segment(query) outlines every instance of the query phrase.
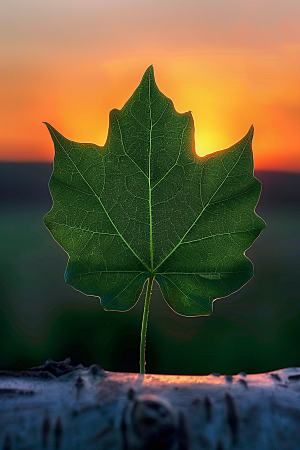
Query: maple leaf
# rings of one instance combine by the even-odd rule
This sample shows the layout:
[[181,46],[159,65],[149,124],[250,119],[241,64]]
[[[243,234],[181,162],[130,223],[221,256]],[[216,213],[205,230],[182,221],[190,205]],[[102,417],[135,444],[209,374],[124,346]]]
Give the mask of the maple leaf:
[[149,279],[147,293],[149,302],[152,283],[156,280],[166,301],[173,310],[184,316],[211,315],[213,300],[226,296],[242,287],[253,276],[253,265],[244,254],[266,225],[255,212],[262,185],[253,175],[253,158],[251,145],[253,134],[252,126],[244,138],[230,148],[202,157],[196,156],[194,142],[194,127],[191,112],[181,114],[176,111],[171,100],[159,91],[154,78],[153,66],[146,70],[139,86],[121,110],[113,109],[110,114],[108,138],[104,146],[78,143],[68,140],[46,123],[55,145],[54,169],[49,184],[54,206],[44,219],[45,224],[55,239],[69,255],[65,278],[70,285],[86,294],[100,297],[103,309],[125,311],[133,307],[140,297],[145,282]]

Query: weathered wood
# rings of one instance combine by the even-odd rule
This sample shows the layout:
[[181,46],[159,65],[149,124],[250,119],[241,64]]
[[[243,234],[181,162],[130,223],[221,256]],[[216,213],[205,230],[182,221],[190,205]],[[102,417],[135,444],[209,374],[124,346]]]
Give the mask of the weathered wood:
[[68,360],[58,363],[49,360],[41,367],[18,373],[0,371],[0,450],[50,449],[61,450],[92,450],[96,449],[123,450],[196,450],[201,449],[216,450],[243,449],[276,450],[300,448],[300,368],[291,368],[263,374],[249,375],[242,373],[235,376],[223,376],[216,374],[200,376],[143,375],[128,373],[109,373],[94,365],[89,368],[70,366]]

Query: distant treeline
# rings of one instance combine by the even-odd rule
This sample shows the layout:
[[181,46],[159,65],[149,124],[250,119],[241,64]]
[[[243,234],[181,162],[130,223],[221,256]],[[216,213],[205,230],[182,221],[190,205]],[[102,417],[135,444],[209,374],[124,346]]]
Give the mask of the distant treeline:
[[[0,204],[15,203],[29,204],[32,203],[48,203],[51,207],[51,199],[48,188],[48,184],[52,171],[52,163],[24,163],[0,162]],[[274,205],[291,206],[296,206],[300,204],[300,173],[296,173],[265,171],[256,171],[255,176],[262,182],[263,186],[261,199],[259,203],[259,207],[266,207]]]

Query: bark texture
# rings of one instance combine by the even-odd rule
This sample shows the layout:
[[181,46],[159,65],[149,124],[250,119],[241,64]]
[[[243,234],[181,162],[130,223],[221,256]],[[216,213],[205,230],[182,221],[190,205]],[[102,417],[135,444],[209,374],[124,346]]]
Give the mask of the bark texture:
[[72,367],[67,360],[59,363],[49,360],[43,366],[18,373],[0,371],[0,450],[35,450],[39,449],[68,450],[92,450],[96,449],[123,450],[229,450],[234,449],[283,450],[300,448],[300,368],[288,368],[265,374],[226,376],[215,374],[207,376],[178,376],[106,372],[96,365],[86,368],[82,366]]

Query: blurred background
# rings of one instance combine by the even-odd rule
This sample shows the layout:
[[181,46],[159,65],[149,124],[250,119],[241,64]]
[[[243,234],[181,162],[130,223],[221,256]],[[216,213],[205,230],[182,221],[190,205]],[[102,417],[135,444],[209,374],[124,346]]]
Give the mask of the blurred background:
[[104,312],[97,298],[83,295],[66,284],[63,275],[68,257],[43,226],[42,218],[52,207],[47,185],[52,171],[53,145],[43,121],[49,122],[69,139],[103,145],[107,134],[109,110],[121,108],[137,86],[146,68],[153,63],[157,83],[162,92],[173,100],[178,112],[191,110],[195,121],[196,152],[201,156],[227,147],[242,139],[253,122],[255,131],[253,144],[256,176],[264,185],[257,212],[267,223],[267,227],[247,252],[255,267],[255,277],[238,292],[214,303],[214,311],[211,317],[184,318],[170,310],[156,285],[151,300],[146,352],[148,373],[207,374],[213,372],[233,374],[243,371],[251,373],[275,370],[289,366],[300,366],[300,250],[300,147],[300,30],[298,24],[300,4],[297,0],[261,0],[163,1],[84,1],[12,0],[0,6],[0,327],[0,369],[21,369],[41,364],[48,358],[60,360],[70,356],[73,364],[100,364],[105,370],[138,372],[139,368],[139,341],[144,296],[128,313]]

